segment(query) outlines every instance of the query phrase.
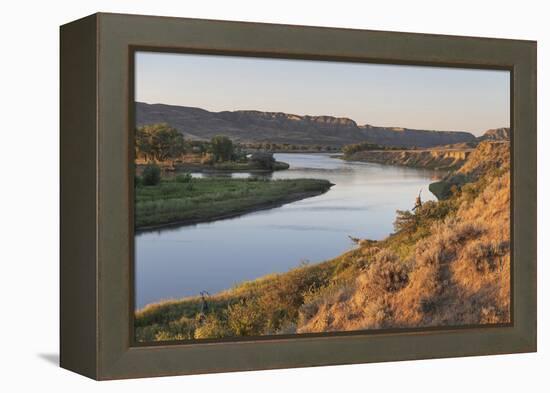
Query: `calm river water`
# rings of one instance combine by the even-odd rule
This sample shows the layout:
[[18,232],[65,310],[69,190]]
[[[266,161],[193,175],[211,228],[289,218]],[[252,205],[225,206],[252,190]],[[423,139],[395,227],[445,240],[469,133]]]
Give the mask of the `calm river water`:
[[[417,194],[421,188],[423,200],[436,199],[428,190],[428,185],[437,177],[434,171],[343,161],[324,154],[276,154],[276,159],[290,164],[290,170],[277,172],[269,177],[274,179],[291,178],[324,178],[335,184],[326,194],[285,205],[279,208],[256,212],[232,219],[137,234],[135,240],[136,280],[136,307],[140,308],[149,303],[165,299],[196,295],[204,289],[212,294],[245,280],[253,279],[269,273],[287,271],[304,261],[315,263],[337,256],[354,246],[348,236],[375,239],[381,239],[391,233],[396,209],[412,209]],[[233,174],[241,178],[249,174]]]

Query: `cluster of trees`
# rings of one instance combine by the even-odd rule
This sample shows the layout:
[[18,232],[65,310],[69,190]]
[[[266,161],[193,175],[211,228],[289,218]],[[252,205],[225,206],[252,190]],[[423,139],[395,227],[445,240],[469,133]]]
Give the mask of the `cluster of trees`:
[[159,123],[136,128],[135,141],[136,157],[141,158],[148,162],[162,162],[176,160],[180,158],[187,153],[211,154],[213,162],[219,162],[230,161],[238,159],[241,155],[236,147],[228,137],[222,136],[215,136],[209,142],[203,141],[186,141],[181,133],[176,129],[165,123]]
[[373,143],[367,142],[361,142],[359,143],[347,145],[342,148],[342,152],[347,156],[361,151],[378,150],[403,150],[403,147],[389,146],[385,146]]
[[335,146],[323,145],[299,145],[287,143],[260,142],[259,142],[250,142],[241,144],[242,147],[246,149],[268,151],[305,151],[320,152],[324,151],[329,152],[335,152],[340,150],[340,148]]
[[224,136],[216,136],[211,139],[210,144],[210,151],[213,156],[215,162],[231,161],[237,158],[235,155],[235,147],[232,141],[228,137]]
[[136,130],[135,137],[136,156],[151,162],[161,162],[178,158],[185,153],[185,145],[183,135],[174,128],[165,123],[142,126]]

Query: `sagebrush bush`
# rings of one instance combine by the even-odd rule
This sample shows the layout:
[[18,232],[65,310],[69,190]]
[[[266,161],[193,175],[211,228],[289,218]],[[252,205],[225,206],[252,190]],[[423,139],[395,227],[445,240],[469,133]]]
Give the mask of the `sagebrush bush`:
[[262,334],[267,322],[265,311],[260,306],[256,300],[245,301],[244,299],[238,303],[230,305],[227,310],[227,320],[229,329],[237,336],[245,336],[258,335]]
[[502,264],[502,259],[509,251],[509,242],[481,241],[477,241],[469,244],[465,250],[465,257],[473,263],[477,271],[483,273],[493,271]]
[[161,178],[161,170],[159,166],[155,164],[149,164],[145,166],[145,167],[142,174],[142,180],[144,185],[149,186],[159,185]]
[[213,314],[209,314],[199,325],[194,332],[194,336],[196,339],[205,338],[218,338],[229,337],[233,336],[232,331],[228,328],[227,323],[217,316]]
[[371,290],[375,293],[394,292],[399,290],[406,286],[408,282],[408,268],[394,253],[388,250],[384,250],[376,254],[367,271],[364,280],[369,290]]

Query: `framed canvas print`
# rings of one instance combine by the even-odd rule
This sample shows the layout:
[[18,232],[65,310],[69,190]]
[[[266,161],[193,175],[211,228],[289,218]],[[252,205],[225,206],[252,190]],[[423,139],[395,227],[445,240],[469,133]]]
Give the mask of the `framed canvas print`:
[[536,351],[536,42],[527,41],[125,15],[101,13],[61,26],[61,366],[96,379],[110,379]]

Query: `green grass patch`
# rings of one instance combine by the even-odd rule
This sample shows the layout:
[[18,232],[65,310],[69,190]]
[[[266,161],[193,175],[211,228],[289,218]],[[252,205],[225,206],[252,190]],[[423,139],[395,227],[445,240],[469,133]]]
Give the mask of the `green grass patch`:
[[214,178],[194,179],[176,177],[175,179],[163,179],[157,186],[136,186],[135,201],[135,222],[136,228],[140,228],[182,223],[180,224],[203,222],[234,216],[264,208],[275,206],[326,192],[331,186],[330,181],[317,179],[294,179],[272,180]]

